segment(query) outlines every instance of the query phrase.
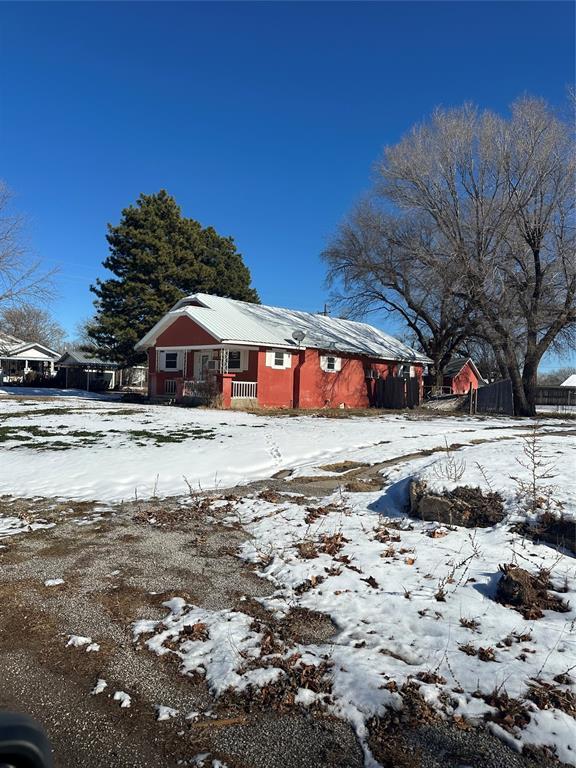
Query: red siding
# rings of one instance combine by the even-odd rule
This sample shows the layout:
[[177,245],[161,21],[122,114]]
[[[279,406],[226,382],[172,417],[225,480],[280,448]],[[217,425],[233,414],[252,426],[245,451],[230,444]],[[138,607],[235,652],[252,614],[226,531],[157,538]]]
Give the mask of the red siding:
[[471,384],[473,389],[478,389],[478,378],[469,363],[466,363],[460,372],[455,377],[446,377],[444,381],[444,386],[451,387],[452,394],[466,394],[469,390]]
[[169,326],[158,338],[156,342],[156,347],[208,345],[219,343],[216,339],[199,326],[189,318],[184,317],[180,317]]

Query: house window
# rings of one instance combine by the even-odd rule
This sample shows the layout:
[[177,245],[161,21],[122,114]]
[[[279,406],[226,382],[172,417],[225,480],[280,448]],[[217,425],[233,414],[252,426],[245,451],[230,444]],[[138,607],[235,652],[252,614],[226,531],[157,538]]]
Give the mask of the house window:
[[166,352],[165,355],[164,368],[167,370],[171,369],[172,370],[176,370],[178,366],[178,352]]
[[166,380],[165,383],[165,394],[170,395],[172,395],[176,393],[176,380]]
[[341,358],[331,355],[326,356],[321,356],[320,361],[320,366],[323,371],[332,373],[337,372],[341,370]]
[[228,356],[228,368],[230,371],[234,370],[239,371],[241,368],[241,351],[237,350],[230,350]]
[[266,355],[266,366],[275,369],[286,369],[291,367],[291,354],[279,349],[273,349],[271,350],[267,350]]
[[398,377],[411,378],[415,377],[415,367],[409,365],[403,364],[398,366],[398,374],[397,372]]

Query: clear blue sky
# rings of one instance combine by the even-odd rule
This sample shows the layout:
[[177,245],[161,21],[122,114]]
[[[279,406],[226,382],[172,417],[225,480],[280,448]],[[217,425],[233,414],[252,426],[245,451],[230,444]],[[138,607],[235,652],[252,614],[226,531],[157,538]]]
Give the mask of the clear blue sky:
[[565,101],[567,85],[574,80],[574,6],[571,2],[195,3],[37,3],[0,3],[1,65],[1,176],[16,193],[18,208],[28,216],[30,244],[49,266],[61,265],[55,313],[68,330],[93,311],[88,285],[99,275],[106,252],[106,223],[118,221],[121,209],[142,193],[165,188],[176,197],[184,213],[235,238],[264,302],[312,310],[320,309],[327,297],[319,254],[338,222],[369,183],[371,166],[385,144],[395,142],[415,122],[427,116],[436,104],[457,105],[468,99],[502,112],[522,92],[540,96],[558,105]]

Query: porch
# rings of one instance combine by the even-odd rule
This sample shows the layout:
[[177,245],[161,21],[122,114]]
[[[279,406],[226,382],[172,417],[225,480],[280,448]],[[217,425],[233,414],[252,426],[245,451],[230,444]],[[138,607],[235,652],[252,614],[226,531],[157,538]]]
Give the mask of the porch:
[[203,403],[218,402],[225,408],[256,405],[258,401],[258,348],[223,348],[162,348],[156,350],[155,371],[151,373],[150,396],[156,399]]
[[50,360],[33,359],[21,358],[8,356],[6,357],[0,357],[0,383],[20,384],[27,383],[34,383],[35,381],[52,378],[54,375],[54,361]]
[[235,374],[223,374],[217,373],[212,377],[201,380],[182,380],[181,385],[177,379],[174,387],[168,386],[167,394],[173,394],[176,400],[185,399],[196,400],[204,403],[219,400],[224,408],[255,406],[258,402],[258,390],[257,381],[235,380]]

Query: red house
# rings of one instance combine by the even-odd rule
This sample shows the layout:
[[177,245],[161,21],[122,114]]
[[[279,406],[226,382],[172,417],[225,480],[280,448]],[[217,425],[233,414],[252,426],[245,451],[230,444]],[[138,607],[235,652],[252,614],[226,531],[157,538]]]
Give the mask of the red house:
[[269,407],[316,408],[327,407],[367,407],[373,403],[376,379],[392,376],[422,379],[423,370],[429,359],[379,330],[367,324],[310,313],[254,304],[205,294],[197,294],[181,299],[137,344],[136,349],[147,352],[149,371],[149,396],[168,397],[177,401],[219,399],[223,408],[248,404]]
[[450,391],[451,394],[466,394],[469,390],[471,385],[473,389],[478,389],[478,387],[487,383],[483,378],[471,358],[463,358],[459,357],[452,359],[444,369],[444,377],[443,381],[444,391]]

